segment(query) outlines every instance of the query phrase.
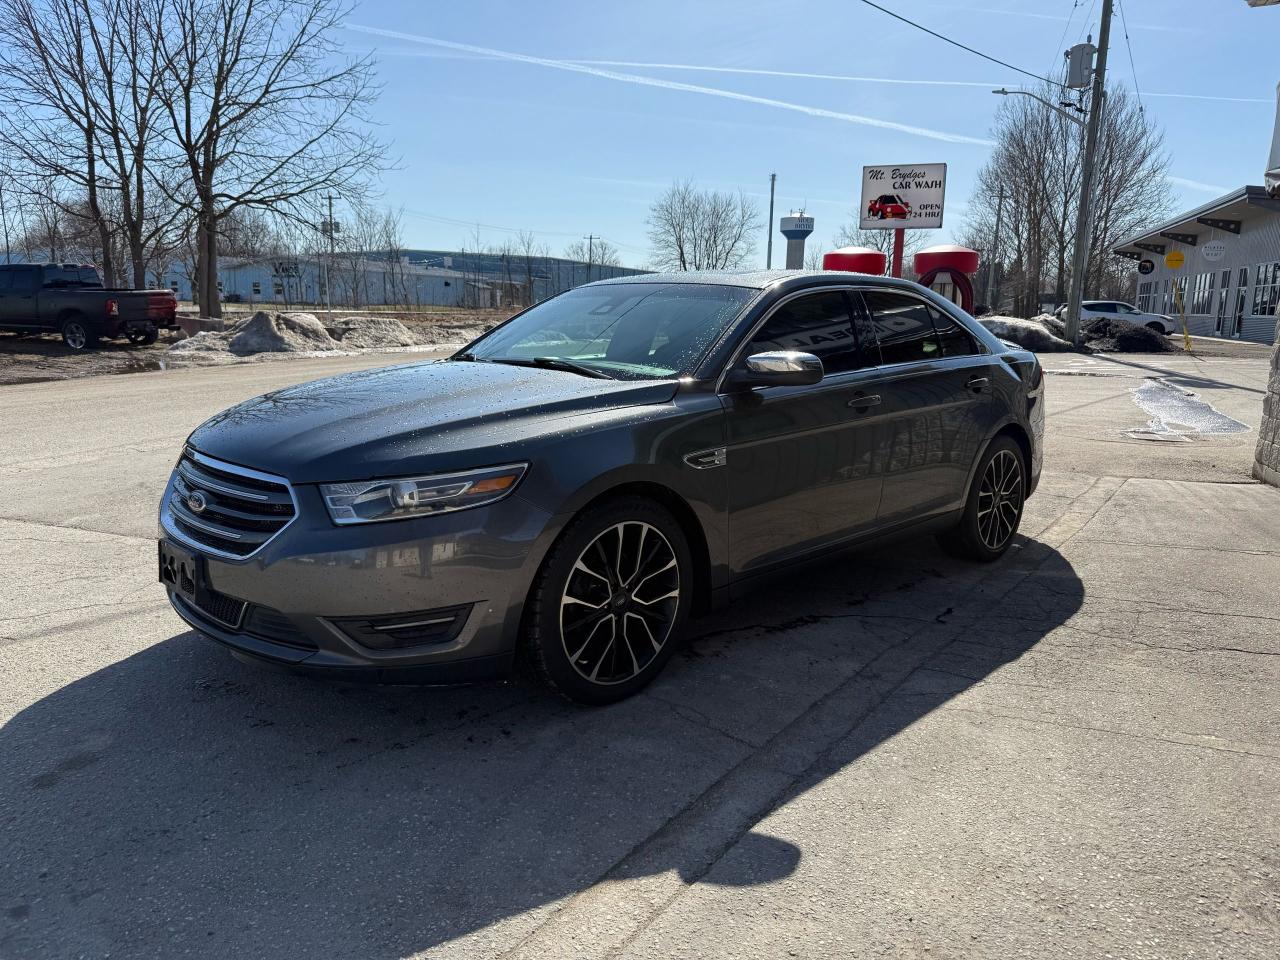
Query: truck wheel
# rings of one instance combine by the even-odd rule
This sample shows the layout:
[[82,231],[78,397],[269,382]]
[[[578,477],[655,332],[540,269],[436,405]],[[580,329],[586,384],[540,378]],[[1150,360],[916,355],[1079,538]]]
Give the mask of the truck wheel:
[[144,346],[153,344],[157,341],[159,334],[158,329],[153,326],[149,326],[144,329],[132,329],[127,332],[126,336],[131,344]]
[[95,347],[98,341],[98,335],[90,330],[84,319],[75,315],[66,319],[62,325],[61,332],[64,342],[71,350],[79,352]]

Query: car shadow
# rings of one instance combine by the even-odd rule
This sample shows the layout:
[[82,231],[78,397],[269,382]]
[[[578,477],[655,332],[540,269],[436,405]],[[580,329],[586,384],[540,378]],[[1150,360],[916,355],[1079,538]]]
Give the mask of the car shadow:
[[[948,560],[928,540],[827,560],[760,587],[727,610],[695,623],[694,637],[647,693],[606,709],[579,709],[528,683],[440,689],[340,685],[253,668],[191,632],[182,632],[62,688],[17,713],[0,734],[0,956],[157,955],[397,958],[466,937],[468,954],[488,955],[529,935],[571,896],[610,880],[668,875],[683,883],[762,884],[792,875],[803,852],[757,827],[785,799],[830,775],[832,750],[856,759],[1021,656],[1080,607],[1085,590],[1067,560],[1043,542],[1022,537],[1005,561],[985,568]],[[721,859],[730,847],[749,855]]]

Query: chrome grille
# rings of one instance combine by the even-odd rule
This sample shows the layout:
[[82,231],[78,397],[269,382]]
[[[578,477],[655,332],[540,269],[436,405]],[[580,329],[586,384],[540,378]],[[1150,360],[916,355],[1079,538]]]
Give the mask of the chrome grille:
[[214,459],[189,449],[184,452],[175,469],[165,513],[170,531],[192,545],[221,556],[243,558],[250,556],[282,530],[295,516],[296,508],[291,489],[286,480]]

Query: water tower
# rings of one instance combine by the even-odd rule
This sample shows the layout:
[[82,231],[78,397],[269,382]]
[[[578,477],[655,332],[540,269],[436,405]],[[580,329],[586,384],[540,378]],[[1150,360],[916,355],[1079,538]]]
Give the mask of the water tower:
[[794,212],[780,220],[780,232],[787,238],[786,269],[793,270],[803,269],[805,241],[814,231],[814,217],[804,215],[804,211]]

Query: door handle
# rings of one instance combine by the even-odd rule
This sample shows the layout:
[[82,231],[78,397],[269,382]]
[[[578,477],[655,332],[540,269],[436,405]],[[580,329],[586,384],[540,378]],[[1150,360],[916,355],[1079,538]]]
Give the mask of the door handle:
[[847,401],[847,407],[861,410],[881,404],[881,395],[858,395]]
[[975,392],[981,392],[981,390],[988,386],[990,380],[986,377],[975,377],[970,378],[966,383],[967,387]]

